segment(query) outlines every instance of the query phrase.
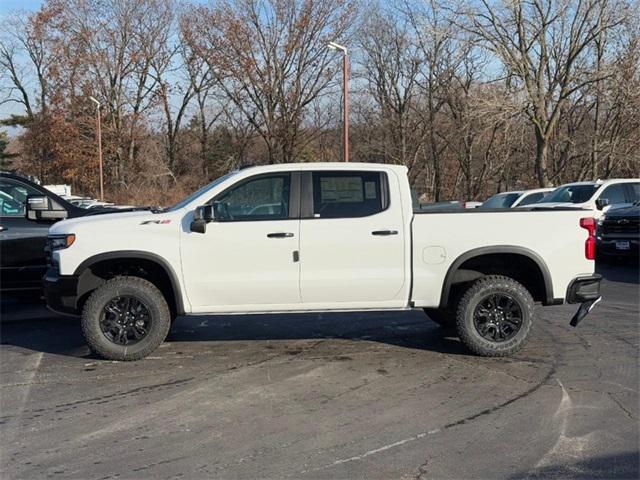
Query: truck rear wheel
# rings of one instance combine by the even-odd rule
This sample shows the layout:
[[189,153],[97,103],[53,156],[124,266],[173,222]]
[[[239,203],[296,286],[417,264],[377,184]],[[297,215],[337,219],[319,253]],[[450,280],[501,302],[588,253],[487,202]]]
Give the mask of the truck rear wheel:
[[464,345],[474,353],[483,356],[504,356],[512,354],[519,350],[526,342],[532,324],[533,312],[533,299],[527,289],[518,282],[508,277],[496,275],[489,275],[476,280],[461,297],[456,314],[456,328],[459,336]]
[[172,322],[167,302],[161,292],[149,281],[137,277],[121,276],[107,281],[92,293],[85,304],[81,321],[83,334],[91,350],[103,358],[112,360],[131,361],[143,358],[153,351],[165,340]]

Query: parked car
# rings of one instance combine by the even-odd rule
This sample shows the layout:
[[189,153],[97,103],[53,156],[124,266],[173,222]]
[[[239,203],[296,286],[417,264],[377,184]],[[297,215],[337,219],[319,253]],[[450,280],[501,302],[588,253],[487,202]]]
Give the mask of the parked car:
[[550,208],[563,207],[569,207],[593,210],[597,217],[601,216],[603,210],[610,205],[625,205],[630,206],[634,203],[640,201],[640,179],[612,179],[610,180],[602,180],[570,183],[557,188],[533,206],[538,207]]
[[[20,175],[0,171],[0,291],[3,295],[20,294],[30,294],[40,296],[42,289],[42,278],[46,270],[46,263],[44,250],[48,231],[53,222],[65,218],[72,218],[86,214],[84,210],[72,205],[54,193]],[[39,195],[48,205],[47,216],[31,220],[25,217],[28,195]]]
[[477,208],[486,209],[503,209],[529,205],[538,202],[548,193],[554,189],[552,188],[541,188],[539,189],[535,189],[523,191],[512,191],[499,193],[489,198],[480,206]]
[[534,304],[581,303],[571,323],[575,326],[599,300],[600,275],[594,274],[595,222],[587,213],[575,210],[517,211],[512,215],[467,208],[450,212],[414,210],[405,166],[358,163],[305,163],[252,167],[223,176],[167,210],[133,212],[72,219],[52,225],[49,237],[50,265],[45,278],[45,295],[50,309],[81,315],[82,330],[91,350],[107,359],[134,360],[145,357],[164,341],[173,319],[180,315],[320,311],[425,309],[432,320],[455,325],[462,342],[477,355],[502,356],[516,352],[526,341],[533,321]]
[[[0,172],[0,294],[32,298],[39,298],[42,293],[42,279],[46,271],[45,245],[49,228],[55,221],[110,212],[114,209],[88,210],[75,206],[51,191],[31,181],[23,176],[6,172]],[[31,218],[27,218],[26,213],[29,202],[33,202],[31,214]]]
[[640,202],[636,202],[633,206],[621,208],[613,208],[607,211],[598,221],[597,234],[597,251],[599,255],[622,257],[632,256],[638,258],[640,251]]

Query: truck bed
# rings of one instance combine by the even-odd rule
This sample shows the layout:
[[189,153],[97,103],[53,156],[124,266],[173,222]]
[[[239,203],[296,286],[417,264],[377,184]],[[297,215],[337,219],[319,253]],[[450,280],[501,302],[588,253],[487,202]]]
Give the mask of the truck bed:
[[510,253],[525,255],[546,269],[553,282],[549,298],[542,299],[544,303],[561,303],[571,280],[580,275],[590,275],[593,271],[593,261],[585,259],[584,242],[589,234],[580,225],[580,218],[589,217],[590,210],[563,209],[525,209],[493,210],[463,209],[451,211],[416,211],[412,223],[412,256],[413,274],[412,299],[415,306],[435,307],[439,305],[447,273],[453,268],[465,268],[465,260],[474,256]]

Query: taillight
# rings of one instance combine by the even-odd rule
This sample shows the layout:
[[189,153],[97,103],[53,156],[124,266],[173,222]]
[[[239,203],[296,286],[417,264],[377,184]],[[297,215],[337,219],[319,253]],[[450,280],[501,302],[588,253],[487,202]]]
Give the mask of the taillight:
[[580,218],[580,226],[588,231],[588,237],[585,243],[585,258],[589,260],[595,260],[596,252],[596,238],[595,240],[596,223],[595,219],[591,217],[585,218]]

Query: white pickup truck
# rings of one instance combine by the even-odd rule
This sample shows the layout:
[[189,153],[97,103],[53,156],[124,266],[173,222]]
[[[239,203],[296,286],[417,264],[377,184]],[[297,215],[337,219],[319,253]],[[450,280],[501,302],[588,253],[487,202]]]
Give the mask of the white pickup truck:
[[[48,242],[49,268],[44,280],[47,303],[52,310],[80,315],[86,341],[94,352],[108,359],[133,360],[145,357],[163,342],[176,316],[201,314],[425,309],[430,318],[443,325],[455,326],[461,341],[475,354],[491,356],[510,355],[524,344],[533,322],[534,302],[547,304],[582,303],[571,324],[577,324],[599,300],[600,275],[594,274],[595,224],[588,212],[577,210],[531,211],[516,209],[498,211],[468,210],[414,212],[406,167],[379,164],[309,163],[252,167],[225,175],[167,210],[122,213],[65,220],[51,226]],[[35,201],[27,209],[47,207]]]

